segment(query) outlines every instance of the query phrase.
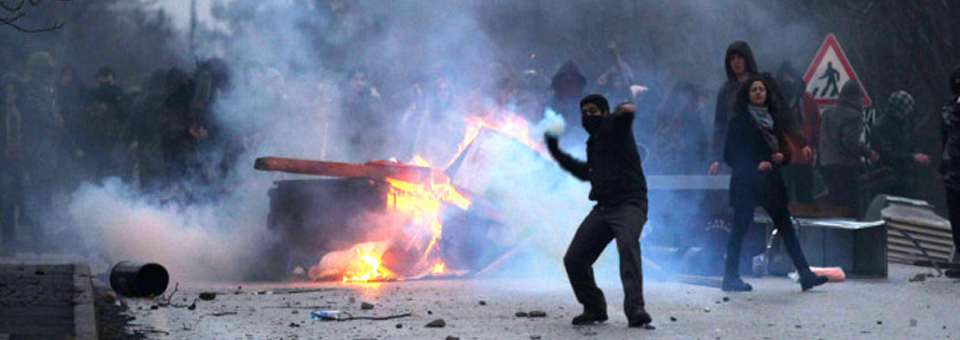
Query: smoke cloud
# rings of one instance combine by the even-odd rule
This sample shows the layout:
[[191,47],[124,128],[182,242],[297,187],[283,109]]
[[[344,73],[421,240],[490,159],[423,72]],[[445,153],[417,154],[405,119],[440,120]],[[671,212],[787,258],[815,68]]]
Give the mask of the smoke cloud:
[[[199,280],[229,280],[247,277],[274,240],[266,226],[270,204],[267,192],[275,180],[312,177],[254,172],[252,160],[263,155],[361,163],[394,158],[404,161],[419,153],[438,167],[450,161],[466,127],[465,118],[517,106],[498,102],[498,90],[509,88],[503,80],[527,71],[547,80],[559,64],[570,58],[581,66],[590,83],[615,65],[606,45],[615,40],[640,84],[651,88],[641,106],[636,128],[643,129],[673,82],[690,81],[700,90],[700,121],[712,132],[712,101],[716,90],[725,79],[722,57],[729,41],[748,40],[763,71],[770,71],[782,59],[805,65],[797,56],[811,55],[819,39],[815,27],[788,19],[791,9],[772,4],[732,0],[718,2],[694,0],[664,2],[614,1],[598,5],[573,1],[531,2],[313,1],[281,0],[213,2],[210,12],[212,22],[200,22],[196,55],[223,58],[231,68],[230,86],[218,96],[213,118],[232,135],[242,136],[245,147],[224,179],[227,189],[215,198],[186,198],[181,192],[203,184],[190,177],[158,194],[145,194],[117,178],[83,185],[69,196],[68,214],[89,255],[114,261],[126,259],[164,263],[175,276]],[[589,186],[560,171],[548,158],[516,143],[490,143],[488,151],[501,157],[491,160],[489,176],[496,179],[487,190],[504,212],[499,238],[505,247],[523,246],[527,255],[516,257],[520,268],[543,268],[542,273],[562,273],[560,260],[574,231],[593,204],[586,199]],[[401,124],[379,127],[344,106],[348,75],[362,68],[379,96],[378,117]],[[584,145],[578,122],[568,122],[575,134],[562,140],[563,148],[583,158]],[[547,122],[533,129],[531,139],[539,141],[544,131],[562,130],[562,123],[548,113]],[[351,142],[357,134],[382,134],[386,139],[376,148]],[[602,270],[615,269],[608,254],[601,259]],[[652,202],[651,211],[671,209],[662,202]],[[526,119],[538,123],[544,109]],[[416,113],[426,111],[434,115],[418,120]],[[176,41],[176,51],[183,51],[183,41]]]

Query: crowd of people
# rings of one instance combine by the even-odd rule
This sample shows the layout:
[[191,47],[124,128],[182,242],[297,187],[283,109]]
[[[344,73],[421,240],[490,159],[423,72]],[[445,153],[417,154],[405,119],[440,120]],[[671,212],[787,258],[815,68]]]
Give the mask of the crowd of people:
[[[722,148],[717,148],[709,172],[715,174],[724,172],[721,162],[730,169],[729,202],[735,219],[728,238],[721,290],[735,292],[751,291],[753,287],[741,279],[740,268],[742,243],[759,205],[769,215],[797,271],[800,288],[804,291],[826,284],[830,279],[812,270],[801,247],[789,210],[790,192],[812,190],[812,173],[820,163],[826,177],[831,202],[846,209],[853,217],[859,217],[860,170],[866,162],[890,167],[896,176],[905,176],[916,165],[931,164],[930,156],[915,150],[909,140],[914,132],[907,123],[914,110],[914,100],[908,92],[898,91],[891,94],[875,133],[866,138],[862,87],[857,82],[849,81],[838,91],[838,104],[825,110],[822,117],[817,106],[789,65],[783,65],[776,76],[758,71],[751,49],[745,42],[739,41],[729,45],[724,61],[728,80],[718,92],[714,141],[723,141]],[[607,321],[607,300],[597,285],[592,267],[609,243],[615,242],[620,259],[620,275],[624,292],[623,311],[630,327],[646,327],[653,319],[644,306],[640,236],[646,223],[649,205],[646,176],[632,126],[638,110],[630,101],[621,102],[612,111],[606,97],[592,93],[579,100],[582,126],[588,134],[586,160],[580,160],[559,148],[560,134],[548,130],[543,137],[553,159],[567,172],[590,185],[589,199],[596,203],[578,227],[563,259],[568,278],[583,312],[572,319],[573,325],[587,325]],[[949,84],[953,94],[943,110],[943,164],[941,169],[946,183],[955,250],[960,247],[956,178],[960,165],[957,161],[960,137],[960,71],[959,67],[950,75]],[[909,195],[912,188],[908,183],[898,182],[883,191],[890,194]],[[960,271],[950,268],[945,276],[960,279]],[[811,198],[809,193],[796,194],[794,200]],[[788,177],[793,183],[788,190]]]
[[[712,125],[706,111],[710,106],[706,92],[689,82],[676,81],[662,99],[644,94],[645,88],[611,42],[609,68],[591,80],[573,60],[562,63],[551,77],[537,70],[499,72],[488,87],[467,90],[455,83],[453,75],[413,75],[384,94],[371,71],[359,66],[344,71],[331,98],[355,128],[337,132],[346,134],[339,144],[322,148],[353,147],[354,162],[391,158],[408,159],[418,153],[434,164],[443,164],[454,154],[463,134],[465,116],[509,112],[535,124],[549,108],[573,123],[580,119],[579,100],[589,93],[599,94],[613,102],[636,102],[639,111],[633,128],[647,175],[696,175],[729,173],[731,168],[723,165],[729,122],[736,117],[736,97],[751,78],[761,78],[777,110],[791,166],[783,168],[782,175],[789,202],[817,203],[815,179],[818,172],[829,190],[820,201],[849,209],[851,216],[863,216],[861,178],[866,165],[889,168],[895,183],[880,189],[883,193],[912,197],[916,169],[936,163],[931,152],[921,151],[911,137],[917,132],[911,125],[915,102],[911,94],[900,90],[890,95],[867,139],[860,84],[853,82],[842,85],[837,105],[821,111],[794,66],[784,61],[774,73],[761,72],[747,42],[731,43],[724,57],[725,81],[716,97]],[[283,77],[278,70],[253,62],[238,66],[216,58],[198,61],[193,71],[175,67],[153,71],[137,84],[121,84],[109,66],[100,68],[89,87],[70,64],[58,64],[48,52],[32,53],[21,72],[4,74],[0,109],[2,113],[2,215],[4,230],[10,233],[16,220],[36,225],[31,216],[41,215],[55,192],[69,192],[81,184],[116,176],[139,190],[151,192],[180,186],[187,200],[214,196],[226,189],[225,178],[243,152],[257,146],[269,124],[253,122],[240,129],[221,123],[216,110],[245,110],[264,116],[294,102],[283,90]],[[944,132],[943,170],[951,202],[958,202],[954,156],[950,158],[952,134]],[[944,109],[944,131],[952,131],[950,110],[956,110],[955,104]],[[250,107],[216,105],[225,98]]]

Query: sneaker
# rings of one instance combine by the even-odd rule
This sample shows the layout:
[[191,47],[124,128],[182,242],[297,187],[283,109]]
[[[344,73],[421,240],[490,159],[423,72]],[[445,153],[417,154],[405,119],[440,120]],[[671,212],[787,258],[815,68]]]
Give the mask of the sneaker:
[[752,286],[739,278],[732,279],[724,278],[721,287],[722,291],[731,292],[743,292],[752,291]]
[[606,321],[608,318],[606,312],[596,312],[586,311],[581,314],[574,317],[572,321],[572,325],[590,325],[596,323],[600,323]]
[[643,327],[647,325],[652,322],[651,316],[646,312],[644,308],[641,307],[628,314],[629,327]]

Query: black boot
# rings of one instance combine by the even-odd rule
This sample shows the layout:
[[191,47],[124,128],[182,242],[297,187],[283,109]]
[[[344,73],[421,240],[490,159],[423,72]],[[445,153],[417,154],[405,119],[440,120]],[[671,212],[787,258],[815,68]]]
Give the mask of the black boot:
[[801,275],[800,280],[802,291],[806,291],[814,287],[822,285],[828,282],[828,278],[825,276],[821,276],[817,275],[812,272]]
[[721,287],[722,291],[731,292],[743,292],[752,291],[752,286],[741,279],[742,278],[736,277],[737,278],[724,277]]
[[647,325],[652,322],[651,316],[647,313],[643,307],[640,307],[627,314],[628,315],[629,327],[643,327]]
[[572,321],[572,325],[589,325],[606,321],[608,317],[605,311],[591,311],[585,310],[582,314],[575,316]]

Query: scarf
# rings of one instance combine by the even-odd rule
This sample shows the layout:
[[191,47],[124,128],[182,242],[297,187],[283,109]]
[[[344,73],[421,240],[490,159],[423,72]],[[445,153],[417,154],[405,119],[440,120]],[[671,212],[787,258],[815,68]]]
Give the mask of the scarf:
[[779,149],[779,142],[774,131],[774,119],[766,107],[758,107],[750,105],[748,109],[754,122],[760,130],[768,147],[770,148],[772,152],[777,152]]

